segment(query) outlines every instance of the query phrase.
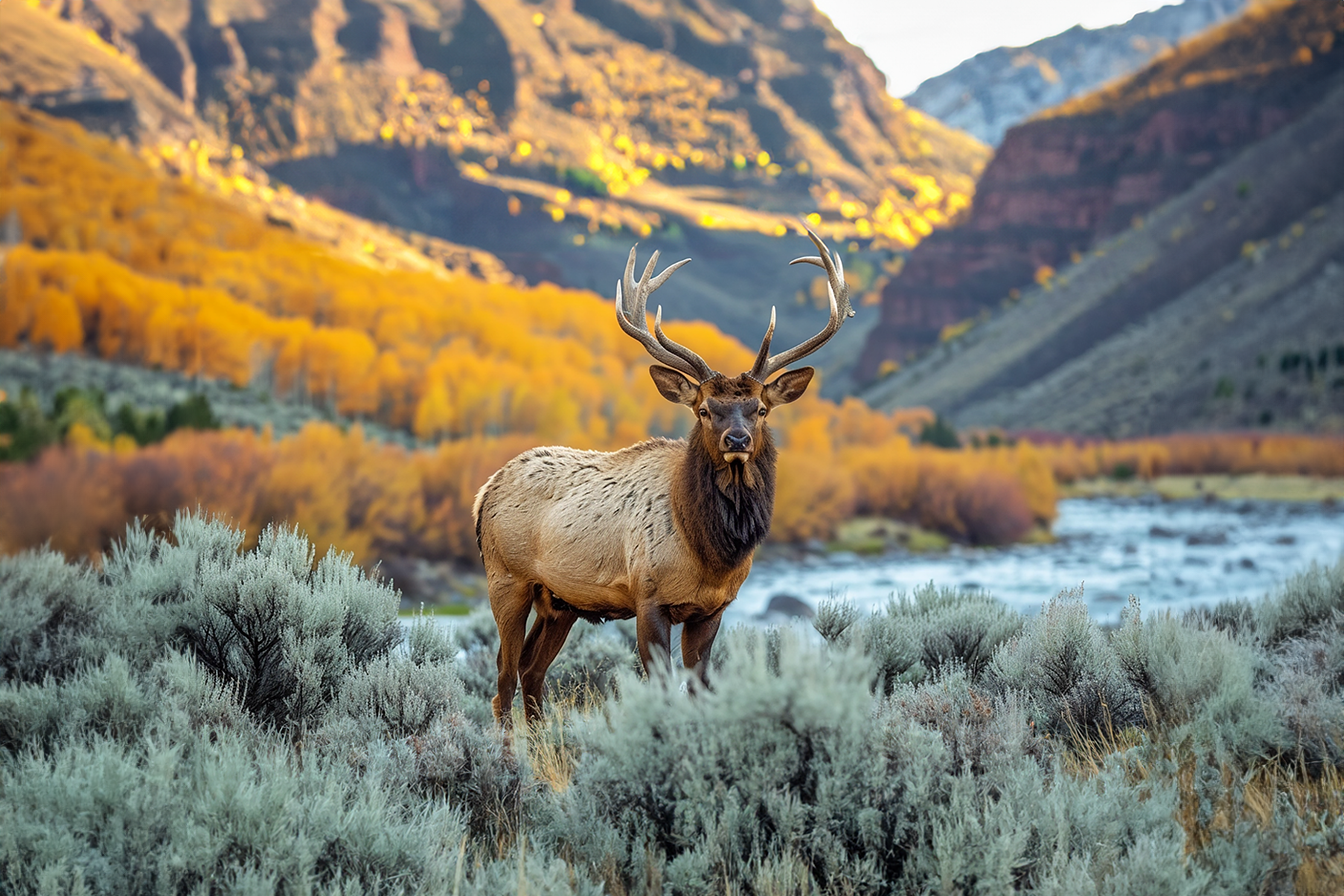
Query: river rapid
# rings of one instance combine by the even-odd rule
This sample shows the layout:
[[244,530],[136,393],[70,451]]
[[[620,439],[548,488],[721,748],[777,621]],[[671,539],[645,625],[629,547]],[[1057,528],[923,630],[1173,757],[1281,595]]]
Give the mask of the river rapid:
[[1037,613],[1043,603],[1062,591],[1081,588],[1091,616],[1099,623],[1116,623],[1130,595],[1138,596],[1145,615],[1154,610],[1183,610],[1235,598],[1257,599],[1312,563],[1333,564],[1344,555],[1344,507],[1320,503],[1252,501],[1164,501],[1156,497],[1063,499],[1053,530],[1055,543],[991,548],[953,547],[943,552],[916,554],[902,552],[867,558],[850,553],[819,554],[794,560],[761,559],[725,615],[725,623],[773,621],[762,616],[772,597],[785,594],[814,606],[837,597],[866,610],[879,608],[894,595],[907,593],[924,584],[984,591],[1027,614]]

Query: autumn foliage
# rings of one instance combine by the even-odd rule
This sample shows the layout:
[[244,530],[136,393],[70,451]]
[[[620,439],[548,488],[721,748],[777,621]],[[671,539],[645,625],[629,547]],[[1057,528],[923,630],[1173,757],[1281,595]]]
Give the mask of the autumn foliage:
[[[17,215],[24,243],[8,251],[0,284],[0,347],[30,344],[259,386],[440,441],[438,448],[409,452],[321,426],[284,441],[240,432],[181,436],[139,451],[66,446],[29,467],[6,470],[1,488],[9,507],[45,500],[44,512],[3,521],[5,549],[14,550],[46,539],[79,555],[96,551],[131,518],[201,504],[250,527],[281,518],[301,525],[314,540],[354,551],[361,559],[393,552],[462,559],[475,556],[468,513],[473,492],[500,463],[526,446],[551,443],[610,450],[652,435],[680,435],[692,420],[650,387],[644,350],[614,327],[608,300],[547,285],[526,289],[431,273],[390,271],[338,255],[153,170],[118,146],[69,124],[0,103],[0,216]],[[837,522],[858,511],[904,516],[972,541],[1001,541],[1054,514],[1053,481],[1028,448],[954,454],[911,445],[907,434],[929,420],[923,412],[882,415],[855,401],[839,406],[811,397],[775,416],[784,451],[775,535],[786,540],[828,536]],[[670,323],[666,330],[722,370],[745,370],[753,354],[706,323]],[[1008,523],[985,524],[986,507],[1006,501]]]
[[[201,507],[226,517],[255,535],[272,520],[297,525],[321,548],[333,545],[363,561],[403,554],[473,562],[478,554],[469,510],[479,485],[506,460],[537,441],[526,437],[467,437],[417,451],[369,440],[357,426],[346,433],[331,424],[314,423],[286,440],[248,430],[176,432],[161,443],[137,449],[123,440],[115,447],[98,444],[83,434],[30,463],[0,465],[0,552],[9,553],[49,541],[70,556],[91,556],[103,550],[136,516],[165,527],[177,509]],[[875,433],[846,427],[867,417],[853,401],[795,423],[783,452],[772,538],[787,540],[829,537],[838,523],[858,512],[903,516],[973,542],[1010,542],[1035,521],[1053,517],[1055,483],[1031,446],[956,453],[914,445],[885,417],[889,432],[872,445],[848,441]]]
[[1057,480],[1064,483],[1106,476],[1134,476],[1147,480],[1162,475],[1197,474],[1244,474],[1255,473],[1344,477],[1344,438],[1337,436],[1315,436],[1279,434],[1202,433],[1110,442],[1070,440],[1038,445],[1037,449]]
[[[299,525],[317,544],[352,551],[360,561],[400,554],[471,561],[477,555],[469,511],[476,489],[508,457],[539,443],[614,450],[651,435],[682,435],[693,421],[684,409],[663,400],[647,380],[645,351],[615,328],[608,300],[548,285],[527,289],[428,272],[389,271],[316,245],[184,183],[166,179],[117,145],[67,124],[0,102],[0,218],[17,215],[23,241],[4,255],[0,295],[0,348],[27,344],[224,379],[323,405],[339,413],[409,430],[433,446],[412,450],[371,441],[360,430],[317,424],[286,440],[249,431],[179,432],[158,445],[107,444],[84,427],[72,427],[65,443],[30,463],[0,466],[0,552],[18,550],[48,541],[71,555],[94,555],[137,516],[163,523],[180,507],[205,507],[256,533],[271,520]],[[771,417],[782,446],[773,538],[791,541],[830,537],[838,523],[857,513],[903,518],[978,545],[1009,542],[1055,517],[1056,480],[1108,472],[1125,462],[1140,475],[1210,464],[1237,470],[1273,462],[1287,470],[1312,450],[1314,473],[1339,467],[1338,445],[1182,440],[1097,446],[1003,445],[951,451],[913,443],[910,435],[934,421],[926,410],[881,414],[852,399],[836,405],[813,395]],[[722,370],[747,370],[753,353],[705,323],[671,323],[666,330]]]

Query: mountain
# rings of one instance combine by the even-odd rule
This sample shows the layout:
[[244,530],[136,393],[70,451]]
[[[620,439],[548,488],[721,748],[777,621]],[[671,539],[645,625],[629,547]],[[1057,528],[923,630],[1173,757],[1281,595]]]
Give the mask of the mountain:
[[1123,83],[1068,104],[1011,131],[986,173],[967,224],[921,243],[884,295],[881,321],[870,336],[864,360],[869,371],[912,346],[925,353],[861,392],[876,407],[925,403],[961,424],[1127,436],[1185,429],[1274,428],[1338,431],[1344,428],[1344,111],[1344,10],[1333,4],[1300,3],[1253,10]]
[[[692,254],[699,262],[678,276],[680,294],[668,307],[675,317],[706,317],[740,338],[756,341],[774,302],[808,299],[809,281],[783,263],[801,252],[796,239],[778,243],[805,212],[828,238],[861,251],[851,269],[859,291],[880,286],[890,256],[947,223],[966,207],[987,148],[886,95],[881,74],[806,0],[582,0],[545,6],[519,0],[258,0],[244,4],[213,0],[60,0],[46,14],[5,3],[8,54],[0,59],[0,91],[40,106],[54,92],[82,90],[86,100],[120,103],[120,129],[142,145],[155,145],[170,114],[151,115],[148,98],[202,128],[201,145],[213,156],[239,156],[300,193],[395,228],[485,250],[530,282],[549,281],[609,294],[633,239],[646,238],[666,253]],[[35,22],[39,15],[77,28],[115,60],[68,65],[63,84],[40,82],[32,61],[49,38]],[[778,339],[802,338],[816,330],[821,314],[781,314]],[[155,84],[126,89],[102,72],[120,66],[150,73]],[[99,127],[105,120],[64,102],[44,104]],[[9,18],[24,18],[31,34],[10,41]]]
[[1138,70],[1158,56],[1173,50],[1180,42],[1243,10],[1248,0],[1187,0],[1137,15],[1124,23],[1092,30],[1079,26],[1022,47],[1000,47],[974,56],[945,73],[924,81],[915,91],[904,98],[908,104],[997,147],[1009,128],[1036,113]]
[[903,271],[883,289],[880,320],[870,333],[855,375],[859,382],[869,381],[937,344],[945,333],[985,314],[1105,237],[1119,233],[1162,202],[1179,195],[1247,147],[1303,115],[1325,97],[1344,71],[1344,6],[1313,3],[1280,3],[1255,9],[1205,35],[1125,81],[1052,110],[1011,130],[978,184],[974,206],[962,225],[933,235],[908,255]]
[[417,234],[395,231],[322,204],[309,202],[283,185],[272,187],[263,169],[229,150],[229,146],[131,56],[106,43],[96,34],[46,10],[21,3],[6,3],[0,7],[0,27],[6,38],[0,45],[0,100],[6,99],[76,122],[90,129],[139,146],[150,163],[216,193],[252,214],[330,247],[342,255],[395,270],[441,269],[491,282],[512,282],[516,279],[499,259],[484,251]]

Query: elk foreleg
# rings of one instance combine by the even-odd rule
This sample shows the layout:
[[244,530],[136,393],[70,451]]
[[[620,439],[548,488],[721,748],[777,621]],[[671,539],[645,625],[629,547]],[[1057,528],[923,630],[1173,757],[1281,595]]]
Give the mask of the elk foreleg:
[[670,615],[665,608],[650,603],[639,608],[636,617],[636,631],[639,655],[646,675],[651,677],[657,672],[666,674],[671,672],[670,643],[672,625]]
[[523,652],[521,680],[525,717],[530,724],[540,718],[545,691],[545,680],[546,672],[566,640],[569,632],[577,617],[573,612],[553,611],[549,615],[539,616],[528,636]]
[[705,617],[689,620],[684,624],[682,634],[682,654],[685,667],[694,671],[702,684],[707,684],[707,677],[710,652],[720,626],[722,610]]

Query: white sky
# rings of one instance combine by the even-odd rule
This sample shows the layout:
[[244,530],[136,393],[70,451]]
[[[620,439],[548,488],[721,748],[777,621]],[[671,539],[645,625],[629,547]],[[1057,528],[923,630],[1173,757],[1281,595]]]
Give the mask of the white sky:
[[1000,46],[1022,46],[1080,24],[1092,28],[1125,22],[1135,14],[1170,4],[1171,0],[972,0],[814,0],[823,13],[827,14],[850,42],[862,48],[888,77],[888,93],[899,98],[913,91],[923,80],[944,72],[977,53]]

